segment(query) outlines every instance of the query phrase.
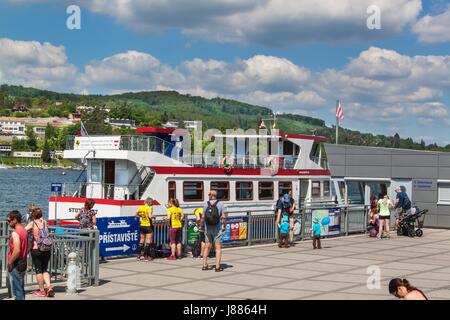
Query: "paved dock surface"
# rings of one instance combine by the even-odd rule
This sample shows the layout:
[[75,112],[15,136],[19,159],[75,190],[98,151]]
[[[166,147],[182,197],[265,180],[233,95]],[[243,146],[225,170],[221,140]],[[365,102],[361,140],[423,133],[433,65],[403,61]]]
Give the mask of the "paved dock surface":
[[[84,288],[76,295],[65,295],[63,285],[56,285],[56,299],[215,299],[387,299],[394,299],[388,293],[387,285],[390,279],[395,277],[406,278],[414,285],[421,289],[432,299],[450,299],[450,230],[425,229],[423,238],[398,237],[394,234],[391,239],[378,240],[361,235],[322,240],[323,250],[313,250],[311,241],[300,242],[288,249],[280,249],[275,244],[225,249],[223,255],[224,272],[201,271],[202,260],[189,257],[175,261],[160,259],[150,262],[141,262],[133,258],[111,260],[100,265],[100,285],[96,287]],[[366,286],[369,275],[366,268],[376,266],[380,268],[381,289],[370,289]],[[32,288],[28,287],[27,299],[49,299],[47,298],[36,298],[31,295]],[[0,298],[5,298],[4,290],[0,290]]]

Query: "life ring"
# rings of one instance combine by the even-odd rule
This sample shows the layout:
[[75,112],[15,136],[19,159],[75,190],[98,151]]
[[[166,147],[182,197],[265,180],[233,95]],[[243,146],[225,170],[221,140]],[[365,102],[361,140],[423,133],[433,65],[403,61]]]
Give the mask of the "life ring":
[[269,170],[271,174],[271,175],[275,175],[278,171],[279,167],[279,162],[277,157],[269,157],[266,165]]
[[221,164],[221,168],[223,168],[225,172],[230,173],[232,169],[232,165],[230,160],[229,157],[226,156],[222,159]]

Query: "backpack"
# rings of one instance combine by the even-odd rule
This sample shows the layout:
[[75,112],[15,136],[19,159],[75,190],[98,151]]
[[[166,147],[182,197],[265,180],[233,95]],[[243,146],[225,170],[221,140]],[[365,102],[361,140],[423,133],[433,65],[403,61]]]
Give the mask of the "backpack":
[[208,207],[204,215],[206,224],[212,226],[219,224],[220,220],[220,216],[219,211],[217,207],[217,205],[219,201],[217,200],[213,206],[210,202],[211,201],[206,202],[208,203]]
[[192,247],[192,254],[194,258],[196,258],[200,256],[201,254],[201,243],[198,241],[194,242],[194,243]]
[[50,235],[47,227],[45,222],[44,220],[44,225],[42,229],[40,229],[38,225],[34,222],[34,223],[39,230],[38,232],[38,236],[36,240],[37,245],[39,250],[42,251],[50,251],[53,244],[53,240]]

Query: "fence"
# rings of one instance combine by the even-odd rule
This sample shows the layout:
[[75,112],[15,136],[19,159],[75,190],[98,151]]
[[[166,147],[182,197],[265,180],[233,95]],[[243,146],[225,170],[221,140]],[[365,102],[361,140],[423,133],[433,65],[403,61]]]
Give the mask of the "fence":
[[[81,268],[81,281],[84,286],[98,285],[99,279],[99,234],[97,230],[85,230],[81,231],[78,229],[49,226],[53,236],[54,244],[51,253],[51,259],[49,265],[49,270],[53,282],[66,281],[67,277],[66,271],[69,252],[76,252],[79,260],[78,264]],[[367,225],[367,206],[346,206],[326,205],[322,206],[303,208],[294,212],[294,219],[296,227],[295,240],[305,240],[310,239],[310,232],[314,210],[320,210],[339,209],[339,231],[332,236],[339,236],[365,232]],[[265,243],[276,242],[278,238],[278,229],[276,225],[276,216],[272,210],[259,210],[246,212],[228,211],[229,220],[239,221],[238,226],[246,229],[241,240],[232,239],[226,242],[223,246],[249,246],[256,243]],[[5,287],[6,259],[8,247],[9,230],[7,224],[3,220],[0,224],[0,288]],[[154,226],[154,245],[167,245],[169,241],[169,222],[157,216]],[[183,226],[182,241],[186,253],[189,249],[188,240],[188,223],[195,223],[195,216],[191,213],[187,213],[187,223]],[[34,274],[29,267],[26,279],[26,285],[36,284]]]
[[[49,229],[52,234],[53,242],[48,270],[51,276],[52,282],[61,282],[67,280],[67,274],[68,256],[70,252],[76,252],[78,257],[77,265],[80,266],[80,278],[82,286],[96,286],[99,282],[99,239],[97,230],[80,230],[77,228],[66,228],[49,226]],[[6,222],[2,221],[0,224],[0,288],[7,286],[7,268],[6,263],[7,251],[9,247],[8,241],[10,233]],[[30,254],[28,260],[28,268],[25,280],[26,285],[32,285],[36,284],[35,274],[32,271],[32,264]]]

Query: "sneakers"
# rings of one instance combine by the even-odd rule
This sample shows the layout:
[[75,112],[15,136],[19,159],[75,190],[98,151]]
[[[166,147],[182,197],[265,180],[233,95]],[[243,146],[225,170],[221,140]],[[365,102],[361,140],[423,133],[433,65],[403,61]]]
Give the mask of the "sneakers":
[[147,262],[154,260],[149,256],[147,256],[143,259]]
[[137,257],[138,262],[139,261],[144,260],[144,257],[140,255]]
[[55,295],[55,293],[53,289],[53,286],[50,286],[47,290],[47,297],[54,297]]
[[47,297],[47,293],[44,291],[36,290],[38,291],[33,292],[32,295],[38,297]]
[[176,260],[176,256],[172,256],[172,255],[168,257],[167,256],[167,260]]

